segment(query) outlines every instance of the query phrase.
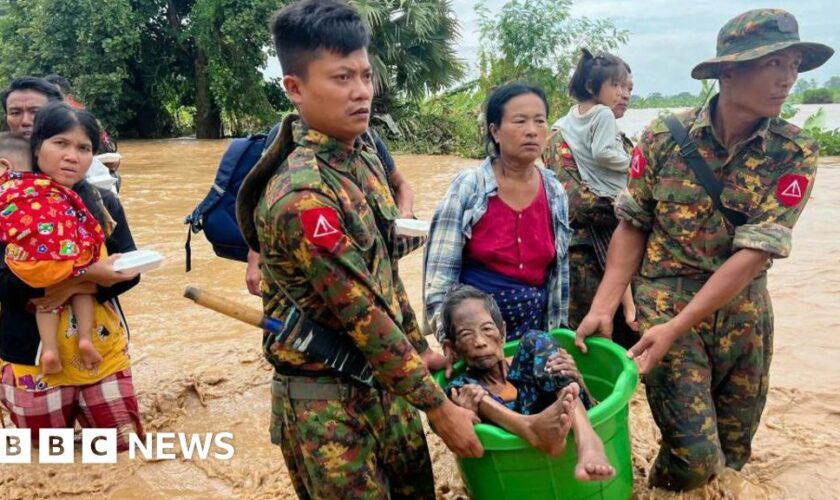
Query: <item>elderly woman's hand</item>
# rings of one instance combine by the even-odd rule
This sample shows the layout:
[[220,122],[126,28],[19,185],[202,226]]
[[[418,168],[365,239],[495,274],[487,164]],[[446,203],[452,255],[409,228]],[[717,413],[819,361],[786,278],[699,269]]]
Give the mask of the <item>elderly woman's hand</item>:
[[487,393],[486,389],[476,384],[467,384],[460,388],[453,388],[450,392],[450,397],[455,404],[461,407],[472,411],[478,415],[478,409],[481,401]]
[[138,276],[140,272],[128,272],[116,271],[113,267],[114,263],[122,254],[113,254],[106,259],[98,261],[89,266],[85,276],[85,280],[104,287],[109,287],[121,282],[131,280]]
[[546,363],[546,371],[551,374],[557,374],[569,377],[583,387],[583,380],[574,360],[570,354],[561,348],[558,352],[551,355]]

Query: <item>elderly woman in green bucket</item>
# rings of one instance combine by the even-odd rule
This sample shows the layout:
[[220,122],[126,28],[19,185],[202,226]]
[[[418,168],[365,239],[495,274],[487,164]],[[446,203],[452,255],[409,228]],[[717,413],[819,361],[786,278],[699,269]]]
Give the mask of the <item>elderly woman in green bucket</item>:
[[441,317],[444,342],[454,354],[465,362],[467,369],[448,383],[446,391],[455,403],[476,413],[484,420],[491,422],[526,440],[532,446],[555,457],[564,453],[568,431],[573,428],[578,459],[574,477],[581,481],[603,481],[615,476],[615,470],[606,457],[603,444],[590,423],[586,411],[593,402],[572,359],[548,333],[533,330],[524,334],[510,366],[504,356],[505,325],[498,306],[492,296],[468,285],[459,285],[452,289],[444,299]]

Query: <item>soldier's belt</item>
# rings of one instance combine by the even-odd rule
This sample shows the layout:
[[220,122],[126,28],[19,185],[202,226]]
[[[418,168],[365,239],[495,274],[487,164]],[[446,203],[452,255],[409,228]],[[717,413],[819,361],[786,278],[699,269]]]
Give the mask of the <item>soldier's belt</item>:
[[370,389],[363,388],[353,384],[344,382],[333,377],[326,377],[330,382],[316,382],[310,378],[286,376],[275,373],[271,387],[272,396],[285,397],[292,400],[337,400],[346,401]]
[[[703,287],[710,276],[711,275],[700,277],[663,277],[649,279],[659,284],[663,284],[671,288],[677,293],[686,292],[695,293]],[[762,289],[766,288],[766,273],[763,273],[751,281],[747,286]]]

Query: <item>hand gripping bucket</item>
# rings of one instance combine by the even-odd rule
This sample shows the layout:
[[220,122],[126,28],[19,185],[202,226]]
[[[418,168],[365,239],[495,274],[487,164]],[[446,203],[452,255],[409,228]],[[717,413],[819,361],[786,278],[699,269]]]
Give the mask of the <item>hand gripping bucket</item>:
[[[564,455],[555,458],[533,448],[522,439],[498,427],[484,423],[476,425],[476,431],[485,450],[484,457],[477,459],[458,459],[457,463],[466,486],[472,498],[478,500],[514,499],[518,500],[561,499],[630,499],[633,486],[633,474],[629,428],[629,403],[638,383],[638,376],[634,362],[626,357],[626,351],[616,344],[601,338],[587,339],[588,354],[584,355],[574,345],[574,331],[559,329],[551,333],[574,358],[588,388],[599,403],[589,411],[590,422],[604,443],[606,453],[617,474],[607,482],[579,482],[573,477],[577,457],[571,432]],[[515,352],[518,341],[506,343],[505,356],[511,356]],[[442,371],[435,374],[436,382],[445,387],[445,378]],[[460,362],[455,369],[464,369]]]

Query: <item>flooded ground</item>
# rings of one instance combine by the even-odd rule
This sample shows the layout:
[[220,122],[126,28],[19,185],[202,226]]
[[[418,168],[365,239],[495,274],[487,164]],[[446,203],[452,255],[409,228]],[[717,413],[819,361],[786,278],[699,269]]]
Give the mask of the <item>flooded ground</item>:
[[[186,233],[183,218],[207,192],[226,141],[129,141],[120,146],[125,158],[122,198],[138,247],[158,250],[168,258],[163,268],[144,275],[140,286],[124,296],[123,303],[131,326],[133,369],[142,415],[148,432],[233,432],[236,454],[231,461],[166,460],[150,462],[121,456],[117,465],[55,465],[3,466],[0,470],[0,498],[93,497],[146,500],[165,498],[294,498],[279,449],[268,443],[270,367],[260,358],[259,331],[201,308],[182,298],[184,286],[193,284],[259,308],[261,302],[244,289],[244,265],[216,258],[202,235],[193,237],[193,271],[184,273],[184,244]],[[755,444],[754,458],[742,474],[731,473],[691,495],[668,495],[645,488],[646,472],[656,452],[657,434],[643,398],[639,393],[632,403],[631,418],[638,498],[837,498],[836,479],[840,473],[840,371],[836,367],[840,346],[840,315],[835,311],[840,293],[840,207],[836,202],[840,184],[840,158],[822,162],[812,199],[796,229],[792,258],[777,263],[771,271],[771,289],[776,309],[776,340],[769,401]],[[428,219],[455,172],[477,162],[450,157],[398,156],[397,163],[416,189],[418,217]],[[464,493],[451,455],[433,435],[430,439],[440,497],[455,498]],[[420,254],[407,257],[401,267],[414,307],[420,305],[421,281]]]

